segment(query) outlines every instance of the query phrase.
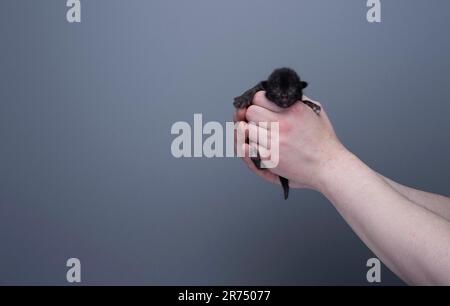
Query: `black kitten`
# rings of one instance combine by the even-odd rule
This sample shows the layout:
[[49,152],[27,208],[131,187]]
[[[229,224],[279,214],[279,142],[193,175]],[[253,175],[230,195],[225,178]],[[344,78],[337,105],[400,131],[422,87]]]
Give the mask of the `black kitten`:
[[[289,68],[281,68],[275,70],[269,77],[267,81],[263,81],[240,96],[235,98],[233,103],[236,108],[246,108],[251,105],[255,94],[259,91],[265,91],[267,98],[281,108],[287,108],[298,102],[302,102],[312,108],[316,114],[320,115],[321,107],[311,101],[303,100],[303,91],[308,85],[308,83],[301,80],[297,73],[293,70]],[[279,177],[284,191],[284,198],[287,199],[289,194],[289,181],[283,177]],[[257,168],[261,169],[261,159],[258,157],[252,159]]]

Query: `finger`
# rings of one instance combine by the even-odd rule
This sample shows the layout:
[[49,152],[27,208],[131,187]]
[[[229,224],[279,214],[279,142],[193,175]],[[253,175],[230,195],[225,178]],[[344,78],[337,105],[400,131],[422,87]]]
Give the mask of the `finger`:
[[236,122],[241,121],[245,121],[246,111],[248,109],[242,108],[244,109],[236,109],[236,110],[233,117],[235,123]]
[[249,143],[250,147],[255,149],[258,153],[258,155],[262,161],[271,159],[271,151],[268,149],[252,141],[249,141]]
[[242,150],[242,144],[246,143],[248,138],[249,132],[248,123],[244,121],[240,121],[235,123],[234,140],[235,155],[236,154],[240,157],[244,156],[244,152]]
[[253,123],[249,123],[247,127],[248,129],[248,137],[249,141],[256,143],[268,149],[269,149],[270,145],[270,131],[262,127],[258,126]]
[[268,99],[267,99],[265,91],[260,91],[256,93],[252,101],[253,105],[256,105],[265,108],[274,112],[280,113],[284,111],[284,109],[278,106],[273,102]]
[[256,122],[256,123],[261,122],[278,122],[278,114],[263,107],[255,105],[251,105],[247,110],[246,115],[245,114],[247,121]]
[[243,145],[243,150],[245,153],[245,157],[243,157],[243,160],[249,169],[253,172],[259,176],[272,183],[280,185],[279,177],[268,170],[262,170],[257,168],[252,161],[249,156],[250,147],[248,143]]

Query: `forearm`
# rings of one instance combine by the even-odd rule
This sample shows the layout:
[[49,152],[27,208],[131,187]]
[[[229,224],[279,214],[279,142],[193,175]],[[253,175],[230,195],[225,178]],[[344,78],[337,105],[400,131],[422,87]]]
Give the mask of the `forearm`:
[[450,284],[450,223],[443,218],[415,204],[392,188],[385,180],[350,153],[346,152],[327,162],[318,188],[334,205],[339,212],[358,235],[375,254],[393,271],[406,282],[413,284]]
[[398,192],[407,198],[411,201],[441,216],[447,220],[450,220],[450,198],[443,196],[427,192],[422,191],[402,185],[394,181],[379,174],[388,184]]

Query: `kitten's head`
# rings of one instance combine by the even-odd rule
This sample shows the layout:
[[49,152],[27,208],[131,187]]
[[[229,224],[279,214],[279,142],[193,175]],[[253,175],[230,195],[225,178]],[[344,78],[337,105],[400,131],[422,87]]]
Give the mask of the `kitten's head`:
[[266,92],[266,97],[280,107],[285,108],[289,107],[298,101],[301,101],[303,96],[303,89],[309,86],[307,82],[302,81],[295,71],[289,68],[281,68],[275,70],[269,77],[267,81]]

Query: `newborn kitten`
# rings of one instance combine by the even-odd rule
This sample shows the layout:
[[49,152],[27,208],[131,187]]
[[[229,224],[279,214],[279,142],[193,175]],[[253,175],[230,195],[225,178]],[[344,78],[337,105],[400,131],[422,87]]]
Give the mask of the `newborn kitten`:
[[[320,115],[321,108],[319,105],[307,100],[303,100],[303,91],[308,85],[308,83],[301,80],[297,73],[293,70],[289,68],[280,68],[273,71],[267,81],[263,81],[259,83],[254,87],[248,90],[243,94],[235,98],[233,105],[237,108],[246,108],[251,105],[255,94],[259,91],[265,91],[266,98],[282,108],[287,108],[298,102],[302,102],[312,108],[316,114]],[[289,180],[283,177],[280,177],[280,181],[284,192],[284,198],[287,199],[289,194]],[[259,157],[251,158],[257,168],[261,170],[261,161]]]

